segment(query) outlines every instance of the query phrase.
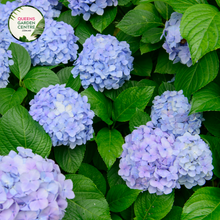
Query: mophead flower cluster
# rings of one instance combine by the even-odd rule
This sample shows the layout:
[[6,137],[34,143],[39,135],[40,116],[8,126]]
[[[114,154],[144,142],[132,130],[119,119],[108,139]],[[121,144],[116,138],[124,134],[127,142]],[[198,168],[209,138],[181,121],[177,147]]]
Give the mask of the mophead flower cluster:
[[104,91],[104,89],[117,89],[123,85],[125,81],[130,79],[130,71],[134,68],[132,63],[134,59],[131,55],[131,52],[129,48],[129,44],[125,41],[119,42],[114,36],[97,34],[96,36],[91,35],[91,37],[87,39],[83,45],[83,49],[78,58],[74,63],[75,67],[73,68],[72,73],[74,78],[79,75],[82,82],[82,86],[86,89],[90,85],[92,85],[96,91]]
[[188,115],[190,111],[191,107],[188,101],[187,97],[184,96],[182,90],[178,91],[166,91],[160,96],[156,96],[153,101],[153,104],[151,112],[151,116],[152,122],[155,127],[159,127],[162,130],[170,134],[172,134],[176,137],[182,135],[186,132],[193,134],[199,134],[202,121],[203,121],[202,114],[198,113],[193,114],[189,116]]
[[88,21],[91,15],[94,14],[103,15],[104,11],[104,9],[108,6],[116,6],[118,5],[118,1],[116,0],[67,0],[69,3],[68,7],[72,10],[72,15],[75,16],[82,14],[83,14],[83,19],[87,21]]
[[155,193],[158,195],[171,193],[173,188],[179,188],[183,185],[190,189],[194,186],[199,185],[204,185],[206,180],[210,180],[213,174],[212,155],[208,145],[199,137],[202,116],[199,114],[188,116],[191,107],[186,97],[182,96],[182,91],[166,91],[160,96],[155,97],[152,108],[151,121],[146,124],[141,126],[125,137],[125,142],[121,156],[119,173],[129,187],[133,189],[147,190],[151,193]]
[[174,11],[171,15],[170,20],[165,22],[165,28],[161,37],[164,36],[165,38],[165,42],[163,45],[163,47],[169,55],[169,59],[174,61],[174,63],[180,62],[187,65],[189,68],[192,64],[192,62],[188,44],[186,40],[182,38],[181,34],[180,33],[180,23],[182,16],[182,14],[175,12]]
[[74,61],[77,57],[78,46],[75,42],[79,39],[74,34],[74,30],[72,26],[63,22],[58,22],[54,20],[50,19],[45,19],[45,28],[43,33],[37,40],[27,43],[25,42],[15,41],[24,47],[29,53],[31,57],[33,65],[56,65],[62,63],[66,64],[70,61]]
[[44,159],[39,155],[32,153],[32,150],[21,147],[17,147],[18,153],[12,151],[6,156],[0,156],[0,219],[9,220],[39,219],[55,219],[60,220],[64,217],[64,213],[67,206],[66,198],[73,199],[75,196],[72,190],[73,184],[71,180],[65,180],[65,176],[61,173],[58,165],[56,165],[54,161],[50,159]]
[[12,55],[10,50],[6,51],[6,50],[0,47],[0,88],[5,88],[7,86],[8,82],[9,74],[10,72],[9,65],[13,65],[14,64],[13,60],[9,60],[9,58],[12,58]]
[[92,128],[94,113],[90,108],[90,104],[87,103],[88,99],[86,96],[81,97],[77,92],[70,88],[65,88],[65,84],[61,85],[56,84],[58,85],[52,86],[52,85],[46,88],[42,88],[35,96],[33,100],[30,101],[30,110],[29,112],[33,119],[39,122],[39,124],[43,126],[44,130],[49,134],[52,140],[53,146],[65,145],[69,145],[73,149],[76,145],[80,145],[84,144],[93,137],[93,126]]

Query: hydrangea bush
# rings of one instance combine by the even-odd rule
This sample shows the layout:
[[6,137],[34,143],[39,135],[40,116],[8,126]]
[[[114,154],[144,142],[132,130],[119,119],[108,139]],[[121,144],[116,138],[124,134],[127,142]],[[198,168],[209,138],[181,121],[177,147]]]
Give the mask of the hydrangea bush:
[[[219,39],[220,29],[218,16],[220,8],[219,1],[192,0],[176,1],[91,0],[87,1],[57,0],[1,0],[0,7],[0,220],[71,220],[75,219],[90,220],[142,219],[146,218],[160,220],[177,219],[181,220],[204,219],[219,219],[218,208],[220,197],[220,171],[219,167],[220,123]],[[15,39],[8,30],[8,19],[13,10],[22,5],[30,5],[39,9],[44,16],[46,25],[43,33],[37,40],[30,42],[22,42]]]

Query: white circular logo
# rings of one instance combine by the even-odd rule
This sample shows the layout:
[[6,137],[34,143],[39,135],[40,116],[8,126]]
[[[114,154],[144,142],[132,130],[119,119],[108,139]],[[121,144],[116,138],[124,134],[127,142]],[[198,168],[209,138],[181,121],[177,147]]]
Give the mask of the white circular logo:
[[9,29],[14,38],[15,38],[20,41],[25,42],[29,42],[35,40],[39,37],[40,37],[44,30],[45,25],[45,21],[43,16],[39,10],[31,6],[22,6],[15,9],[10,15],[8,23]]

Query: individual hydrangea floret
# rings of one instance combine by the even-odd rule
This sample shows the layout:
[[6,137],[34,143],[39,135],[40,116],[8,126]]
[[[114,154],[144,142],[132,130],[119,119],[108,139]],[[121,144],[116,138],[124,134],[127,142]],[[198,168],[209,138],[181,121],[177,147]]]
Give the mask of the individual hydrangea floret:
[[198,113],[192,114],[188,116],[189,112],[190,112],[191,106],[188,102],[188,98],[183,95],[183,91],[181,90],[179,91],[166,91],[160,96],[156,96],[153,101],[153,104],[151,114],[151,118],[154,126],[158,127],[162,130],[170,134],[172,134],[176,137],[182,135],[186,132],[193,134],[199,134],[202,121],[203,121],[202,114]]
[[80,75],[80,79],[82,80],[82,86],[86,89],[90,85],[92,85],[96,91],[100,91],[103,92],[104,88],[108,89],[117,89],[123,85],[125,81],[130,79],[130,71],[134,68],[132,63],[134,59],[131,55],[131,52],[129,48],[129,44],[125,41],[119,42],[114,36],[97,34],[96,36],[92,36],[86,40],[83,45],[83,49],[75,63],[74,62],[75,67],[73,68],[72,73],[74,78]]
[[173,188],[180,188],[179,184],[177,183],[178,177],[178,172],[177,168],[174,164],[176,160],[176,156],[179,152],[179,149],[174,147],[174,143],[175,139],[171,133],[170,135],[158,128],[153,127],[152,122],[148,122],[147,125],[143,125],[136,129],[132,133],[125,137],[125,144],[121,147],[123,147],[123,151],[120,162],[119,166],[120,168],[118,174],[125,180],[128,187],[134,189],[147,190],[151,193],[155,193],[158,195],[171,193]]
[[72,16],[76,16],[82,14],[83,14],[83,19],[87,21],[88,21],[91,15],[95,13],[99,15],[103,15],[104,11],[104,9],[108,6],[116,6],[118,5],[118,1],[116,0],[67,0],[69,3],[68,7],[72,10]]
[[90,106],[87,96],[83,96],[83,97],[71,88],[65,88],[65,83],[64,85],[60,85],[56,84],[58,85],[52,86],[52,85],[46,88],[42,88],[35,96],[33,100],[31,100],[30,105],[30,110],[29,112],[33,119],[39,122],[39,124],[43,126],[44,130],[49,134],[52,140],[53,146],[65,145],[69,145],[73,149],[76,145],[80,145],[84,144],[93,137],[93,126],[92,128],[94,113],[91,109],[90,111]]
[[186,132],[183,136],[178,137],[174,144],[176,147],[181,148],[181,150],[177,157],[177,159],[174,164],[178,167],[178,181],[180,185],[185,185],[186,188],[190,189],[194,186],[199,185],[201,186],[205,184],[206,180],[210,180],[212,177],[213,173],[212,171],[214,167],[213,168],[212,161],[212,154],[208,146],[199,136],[200,135],[190,135],[192,134]]
[[71,179],[65,180],[65,176],[61,173],[58,165],[56,165],[54,161],[50,159],[44,159],[39,155],[32,153],[32,149],[25,149],[22,147],[17,147],[18,155],[15,151],[11,151],[7,156],[0,156],[0,219],[9,220],[23,220],[48,219],[61,220],[64,216],[65,210],[67,206],[66,198],[71,199],[75,197],[73,190],[72,192],[73,184]]
[[175,12],[174,11],[171,15],[170,20],[165,22],[165,28],[161,37],[165,36],[165,42],[163,45],[163,47],[169,55],[169,59],[174,61],[174,63],[180,62],[187,65],[189,68],[192,64],[192,62],[188,44],[186,40],[182,38],[181,34],[180,33],[180,23],[182,16],[182,14]]
[[7,86],[8,82],[9,74],[10,72],[9,65],[13,65],[14,64],[13,60],[9,60],[9,58],[12,58],[12,55],[10,50],[6,51],[6,50],[0,47],[0,88],[5,88]]

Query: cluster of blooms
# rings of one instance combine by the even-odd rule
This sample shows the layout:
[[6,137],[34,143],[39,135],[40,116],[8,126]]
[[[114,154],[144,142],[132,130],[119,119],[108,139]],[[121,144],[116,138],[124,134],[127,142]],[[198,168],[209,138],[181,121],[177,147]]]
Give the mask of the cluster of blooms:
[[60,220],[64,217],[64,213],[67,206],[66,198],[73,199],[75,196],[72,190],[73,184],[71,180],[65,180],[65,176],[60,171],[59,166],[55,164],[53,160],[45,159],[38,155],[32,153],[32,150],[19,147],[17,149],[19,153],[12,151],[6,156],[0,156],[0,219],[9,220],[39,219],[55,219]]
[[75,42],[79,39],[74,34],[74,30],[72,26],[63,22],[58,22],[54,20],[50,19],[45,19],[45,28],[43,33],[37,40],[27,43],[25,42],[15,41],[24,47],[29,53],[31,57],[33,65],[56,65],[62,63],[66,64],[69,61],[73,61],[77,58],[77,54],[78,46]]
[[129,187],[133,189],[147,190],[151,193],[155,193],[158,195],[171,193],[173,188],[180,188],[181,185],[185,185],[188,189],[196,185],[204,185],[206,180],[211,180],[213,173],[212,158],[212,154],[208,146],[198,135],[201,124],[202,117],[199,113],[192,116],[188,116],[190,108],[187,98],[182,95],[182,91],[166,91],[159,97],[155,97],[151,115],[152,121],[139,127],[126,137],[119,166],[119,173],[126,182]]
[[203,121],[202,114],[198,113],[193,114],[189,116],[188,115],[192,106],[188,102],[188,98],[183,95],[183,91],[181,90],[179,91],[168,91],[164,92],[161,96],[156,96],[153,101],[153,104],[151,114],[151,118],[153,123],[155,127],[158,127],[170,134],[174,134],[175,137],[182,135],[186,132],[193,134],[199,134],[202,121]]
[[116,6],[118,5],[118,1],[116,0],[67,0],[69,3],[68,7],[72,10],[72,15],[75,16],[82,14],[83,14],[83,19],[87,21],[88,21],[91,15],[95,13],[99,15],[103,15],[104,11],[104,9],[108,6]]
[[86,96],[81,97],[77,92],[70,88],[65,88],[65,84],[61,85],[56,84],[58,85],[52,86],[52,85],[46,88],[42,88],[35,96],[30,102],[31,107],[29,112],[33,119],[39,122],[39,124],[43,126],[44,130],[49,134],[52,140],[53,146],[65,145],[69,145],[73,149],[77,145],[85,144],[87,140],[90,140],[93,136],[93,126],[92,128],[94,113],[90,108],[90,104],[87,103],[88,99]]
[[165,26],[165,28],[161,37],[165,36],[165,42],[163,45],[163,47],[169,55],[169,59],[174,61],[174,63],[180,62],[187,65],[189,68],[192,64],[192,62],[188,44],[185,39],[183,39],[180,33],[180,23],[182,16],[182,14],[175,12],[173,12],[169,21],[166,21]]
[[109,89],[117,89],[123,85],[125,81],[130,79],[130,71],[134,68],[132,63],[134,59],[131,55],[131,52],[129,48],[129,44],[124,41],[120,42],[113,36],[109,35],[105,35],[97,34],[96,36],[92,36],[86,40],[83,45],[83,49],[78,58],[74,64],[75,66],[72,71],[73,77],[77,77],[79,73],[82,81],[82,86],[86,89],[90,85],[92,85],[96,91],[100,91],[103,92],[104,88]]
[[6,51],[6,50],[0,47],[0,88],[5,88],[7,86],[8,82],[9,74],[10,72],[9,65],[13,65],[14,64],[13,60],[9,60],[8,58],[12,58],[11,52],[10,50]]

